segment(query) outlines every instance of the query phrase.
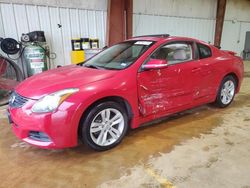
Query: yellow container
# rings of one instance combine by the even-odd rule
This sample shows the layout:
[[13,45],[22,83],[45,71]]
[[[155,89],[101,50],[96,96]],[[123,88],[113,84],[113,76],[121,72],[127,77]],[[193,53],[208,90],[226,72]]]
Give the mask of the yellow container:
[[85,58],[85,54],[84,50],[78,50],[76,51],[71,51],[71,63],[74,64],[78,64],[84,62]]

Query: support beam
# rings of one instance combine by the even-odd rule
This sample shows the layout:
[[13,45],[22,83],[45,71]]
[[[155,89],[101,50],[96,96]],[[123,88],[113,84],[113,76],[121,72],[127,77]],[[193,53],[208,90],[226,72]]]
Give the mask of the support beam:
[[107,24],[106,45],[110,46],[118,42],[120,42],[132,36],[132,18],[133,4],[133,0],[108,0],[108,7]]
[[216,21],[215,34],[214,41],[214,45],[219,47],[221,43],[222,32],[223,30],[224,19],[226,8],[226,1],[228,0],[217,0],[217,8]]
[[132,33],[133,17],[133,0],[125,0],[126,16],[126,37],[125,39],[131,38],[132,37]]

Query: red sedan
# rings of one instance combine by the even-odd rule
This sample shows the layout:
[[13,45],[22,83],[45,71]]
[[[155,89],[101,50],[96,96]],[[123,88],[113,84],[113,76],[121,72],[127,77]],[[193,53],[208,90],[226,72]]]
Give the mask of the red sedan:
[[17,86],[10,99],[8,111],[13,130],[16,136],[26,142],[44,148],[63,148],[76,146],[79,139],[95,150],[106,150],[112,148],[120,143],[129,128],[136,128],[152,120],[201,105],[214,102],[218,107],[226,107],[233,101],[235,93],[239,92],[243,76],[243,61],[231,51],[224,51],[199,40],[181,37],[174,37],[167,35],[146,36],[136,37],[110,47],[80,65],[70,65],[45,72],[34,76],[24,81]]

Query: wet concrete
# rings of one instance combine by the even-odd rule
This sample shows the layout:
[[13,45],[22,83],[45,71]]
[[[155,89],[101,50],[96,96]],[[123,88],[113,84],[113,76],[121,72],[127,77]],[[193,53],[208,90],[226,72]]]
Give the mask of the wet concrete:
[[[161,177],[169,177],[173,184],[180,182],[185,182],[186,175],[180,176],[177,182],[170,178],[175,177],[173,169],[171,172],[167,170],[176,167],[169,164],[169,157],[164,156],[176,151],[176,146],[180,147],[184,147],[185,143],[191,141],[191,146],[196,146],[191,140],[203,139],[204,135],[209,135],[214,134],[215,129],[224,126],[229,113],[235,118],[227,120],[228,122],[244,118],[247,125],[249,123],[247,117],[250,106],[250,80],[249,76],[250,70],[249,61],[246,71],[245,78],[241,92],[237,96],[234,103],[228,108],[224,109],[218,109],[209,105],[199,107],[173,116],[160,123],[130,131],[121,144],[112,150],[104,152],[96,152],[89,149],[82,145],[76,148],[61,150],[51,150],[53,151],[39,149],[19,141],[15,137],[12,133],[4,114],[4,108],[0,108],[0,187],[86,187],[94,187],[98,186],[109,187],[148,187],[153,186],[160,187],[166,185],[167,178],[164,183],[158,183],[162,180],[156,176],[154,172]],[[182,151],[172,159],[178,161],[184,156],[180,155],[193,150],[189,148],[190,149]],[[178,169],[191,168],[188,164],[181,164]],[[217,157],[209,159],[212,163],[218,161]],[[202,150],[211,150],[209,144],[206,148],[205,144]],[[153,173],[147,172],[147,166],[153,169]],[[242,112],[243,116],[236,115],[238,111]],[[209,156],[204,153],[204,160]],[[234,143],[231,139],[227,145]],[[245,149],[250,152],[248,144]],[[204,165],[208,165],[204,161]],[[221,136],[217,136],[216,139]]]

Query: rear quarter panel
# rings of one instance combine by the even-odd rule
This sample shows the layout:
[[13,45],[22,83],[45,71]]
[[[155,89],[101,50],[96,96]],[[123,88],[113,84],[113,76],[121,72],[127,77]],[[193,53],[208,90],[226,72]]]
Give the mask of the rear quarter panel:
[[230,74],[234,74],[237,78],[238,83],[236,92],[239,92],[243,77],[244,71],[244,66],[243,62],[241,58],[237,56],[234,56],[226,52],[220,50],[214,47],[212,47],[213,57],[213,61],[214,61],[212,65],[215,72],[215,74],[214,74],[216,82],[215,81],[216,95],[222,80],[223,80],[224,77]]

